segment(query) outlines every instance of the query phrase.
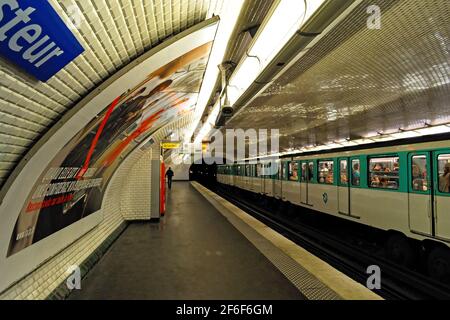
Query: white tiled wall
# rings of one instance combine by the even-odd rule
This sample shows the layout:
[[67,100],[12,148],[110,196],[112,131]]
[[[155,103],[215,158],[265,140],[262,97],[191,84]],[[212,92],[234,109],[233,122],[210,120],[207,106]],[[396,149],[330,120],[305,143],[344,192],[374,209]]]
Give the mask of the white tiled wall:
[[152,149],[148,149],[145,153],[141,152],[143,154],[130,171],[128,175],[124,180],[124,183],[122,189],[121,206],[122,216],[127,220],[145,220],[150,219],[151,209],[151,171]]
[[69,266],[81,264],[106,239],[126,221],[131,220],[140,220],[149,219],[151,204],[151,162],[153,158],[159,158],[160,154],[159,145],[160,141],[166,138],[174,129],[186,127],[192,119],[192,113],[165,126],[153,134],[154,146],[143,150],[138,149],[127,158],[123,162],[114,175],[107,189],[102,208],[104,219],[99,225],[55,256],[51,258],[30,274],[4,292],[0,293],[0,299],[45,299],[60,285],[65,281],[67,276],[66,271]]
[[112,179],[106,192],[102,208],[104,219],[99,225],[55,256],[50,259],[29,275],[4,292],[0,294],[0,299],[45,299],[62,283],[67,279],[66,271],[69,266],[79,265],[110,235],[127,219],[144,219],[150,217],[150,166],[146,166],[151,160],[151,148],[144,152],[139,150],[127,158],[120,167]]

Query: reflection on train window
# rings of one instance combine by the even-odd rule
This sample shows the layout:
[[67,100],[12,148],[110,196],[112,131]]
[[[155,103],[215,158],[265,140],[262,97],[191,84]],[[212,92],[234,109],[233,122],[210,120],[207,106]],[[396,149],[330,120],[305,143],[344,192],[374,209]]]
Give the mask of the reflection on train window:
[[438,162],[439,182],[439,191],[443,193],[450,193],[450,154],[442,154],[438,156]]
[[427,172],[427,157],[424,155],[419,155],[417,156],[412,156],[411,173],[412,189],[415,191],[428,191]]
[[296,162],[289,162],[289,180],[292,181],[298,181],[298,163]]
[[359,159],[355,159],[353,160],[352,161],[352,185],[355,186],[360,186],[360,161]]
[[307,181],[307,165],[306,163],[302,163],[302,170],[301,181],[303,182]]
[[278,164],[278,168],[277,175],[279,180],[283,180],[284,171],[284,167],[283,163],[279,162]]
[[341,160],[340,163],[340,184],[343,185],[348,185],[348,164],[347,160]]
[[308,173],[309,181],[313,181],[314,177],[314,162],[309,162],[308,167]]
[[256,167],[256,176],[259,177],[261,176],[261,164],[257,164]]
[[371,158],[369,161],[369,186],[373,188],[391,189],[395,189],[395,190],[399,188],[399,157],[381,157],[379,158]]
[[286,172],[288,168],[287,169],[287,165],[288,163],[283,162],[282,168],[281,166],[283,172],[281,176],[281,180],[286,180],[287,174],[287,172]]
[[261,170],[260,174],[262,177],[266,177],[270,175],[271,167],[271,163],[269,162],[264,162],[266,163],[262,163],[261,166],[260,170]]
[[318,172],[319,170],[318,181],[319,183],[324,184],[332,184],[334,183],[334,179],[333,172],[334,172],[333,168],[334,164],[332,160],[328,160],[326,161],[319,161],[318,166],[319,164]]
[[250,175],[250,167],[251,166],[247,165],[245,167],[245,176],[249,177]]

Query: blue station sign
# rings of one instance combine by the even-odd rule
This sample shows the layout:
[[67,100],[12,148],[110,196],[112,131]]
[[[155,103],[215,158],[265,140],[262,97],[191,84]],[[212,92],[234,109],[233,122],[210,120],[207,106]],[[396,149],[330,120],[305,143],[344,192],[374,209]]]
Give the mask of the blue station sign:
[[38,79],[45,82],[62,69],[84,51],[82,46],[47,0],[0,0],[0,55],[19,66],[24,70]]

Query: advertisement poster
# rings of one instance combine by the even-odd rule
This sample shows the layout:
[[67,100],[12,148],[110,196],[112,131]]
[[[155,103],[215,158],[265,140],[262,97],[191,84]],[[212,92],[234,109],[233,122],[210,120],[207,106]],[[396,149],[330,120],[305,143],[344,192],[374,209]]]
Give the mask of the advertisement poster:
[[7,256],[10,256],[95,212],[100,210],[107,185],[121,161],[142,142],[157,130],[171,121],[193,111],[196,103],[212,44],[209,42],[190,51],[149,74],[147,78],[134,88],[129,88],[119,96],[109,105],[62,149],[45,170],[33,188],[17,219],[10,241]]

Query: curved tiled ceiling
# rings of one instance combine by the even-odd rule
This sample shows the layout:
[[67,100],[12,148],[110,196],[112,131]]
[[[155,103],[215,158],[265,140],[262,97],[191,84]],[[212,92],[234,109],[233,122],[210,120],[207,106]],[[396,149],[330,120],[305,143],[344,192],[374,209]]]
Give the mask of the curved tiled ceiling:
[[[446,0],[428,1],[388,0],[364,1],[319,41],[290,68],[227,124],[227,128],[279,128],[281,133],[280,147],[284,150],[318,144],[324,144],[330,141],[364,136],[393,130],[422,127],[426,124],[450,123],[450,2]],[[382,13],[382,26],[380,30],[367,29],[367,7],[374,4],[379,5]]]
[[[59,0],[49,0],[64,21],[75,21],[82,22],[72,30],[85,49],[84,53],[47,82],[37,82],[10,65],[6,60],[0,58],[0,188],[20,160],[39,138],[53,126],[62,116],[91,91],[133,60],[170,37],[175,35],[208,18],[221,12],[225,0]],[[78,18],[72,18],[75,12]]]

